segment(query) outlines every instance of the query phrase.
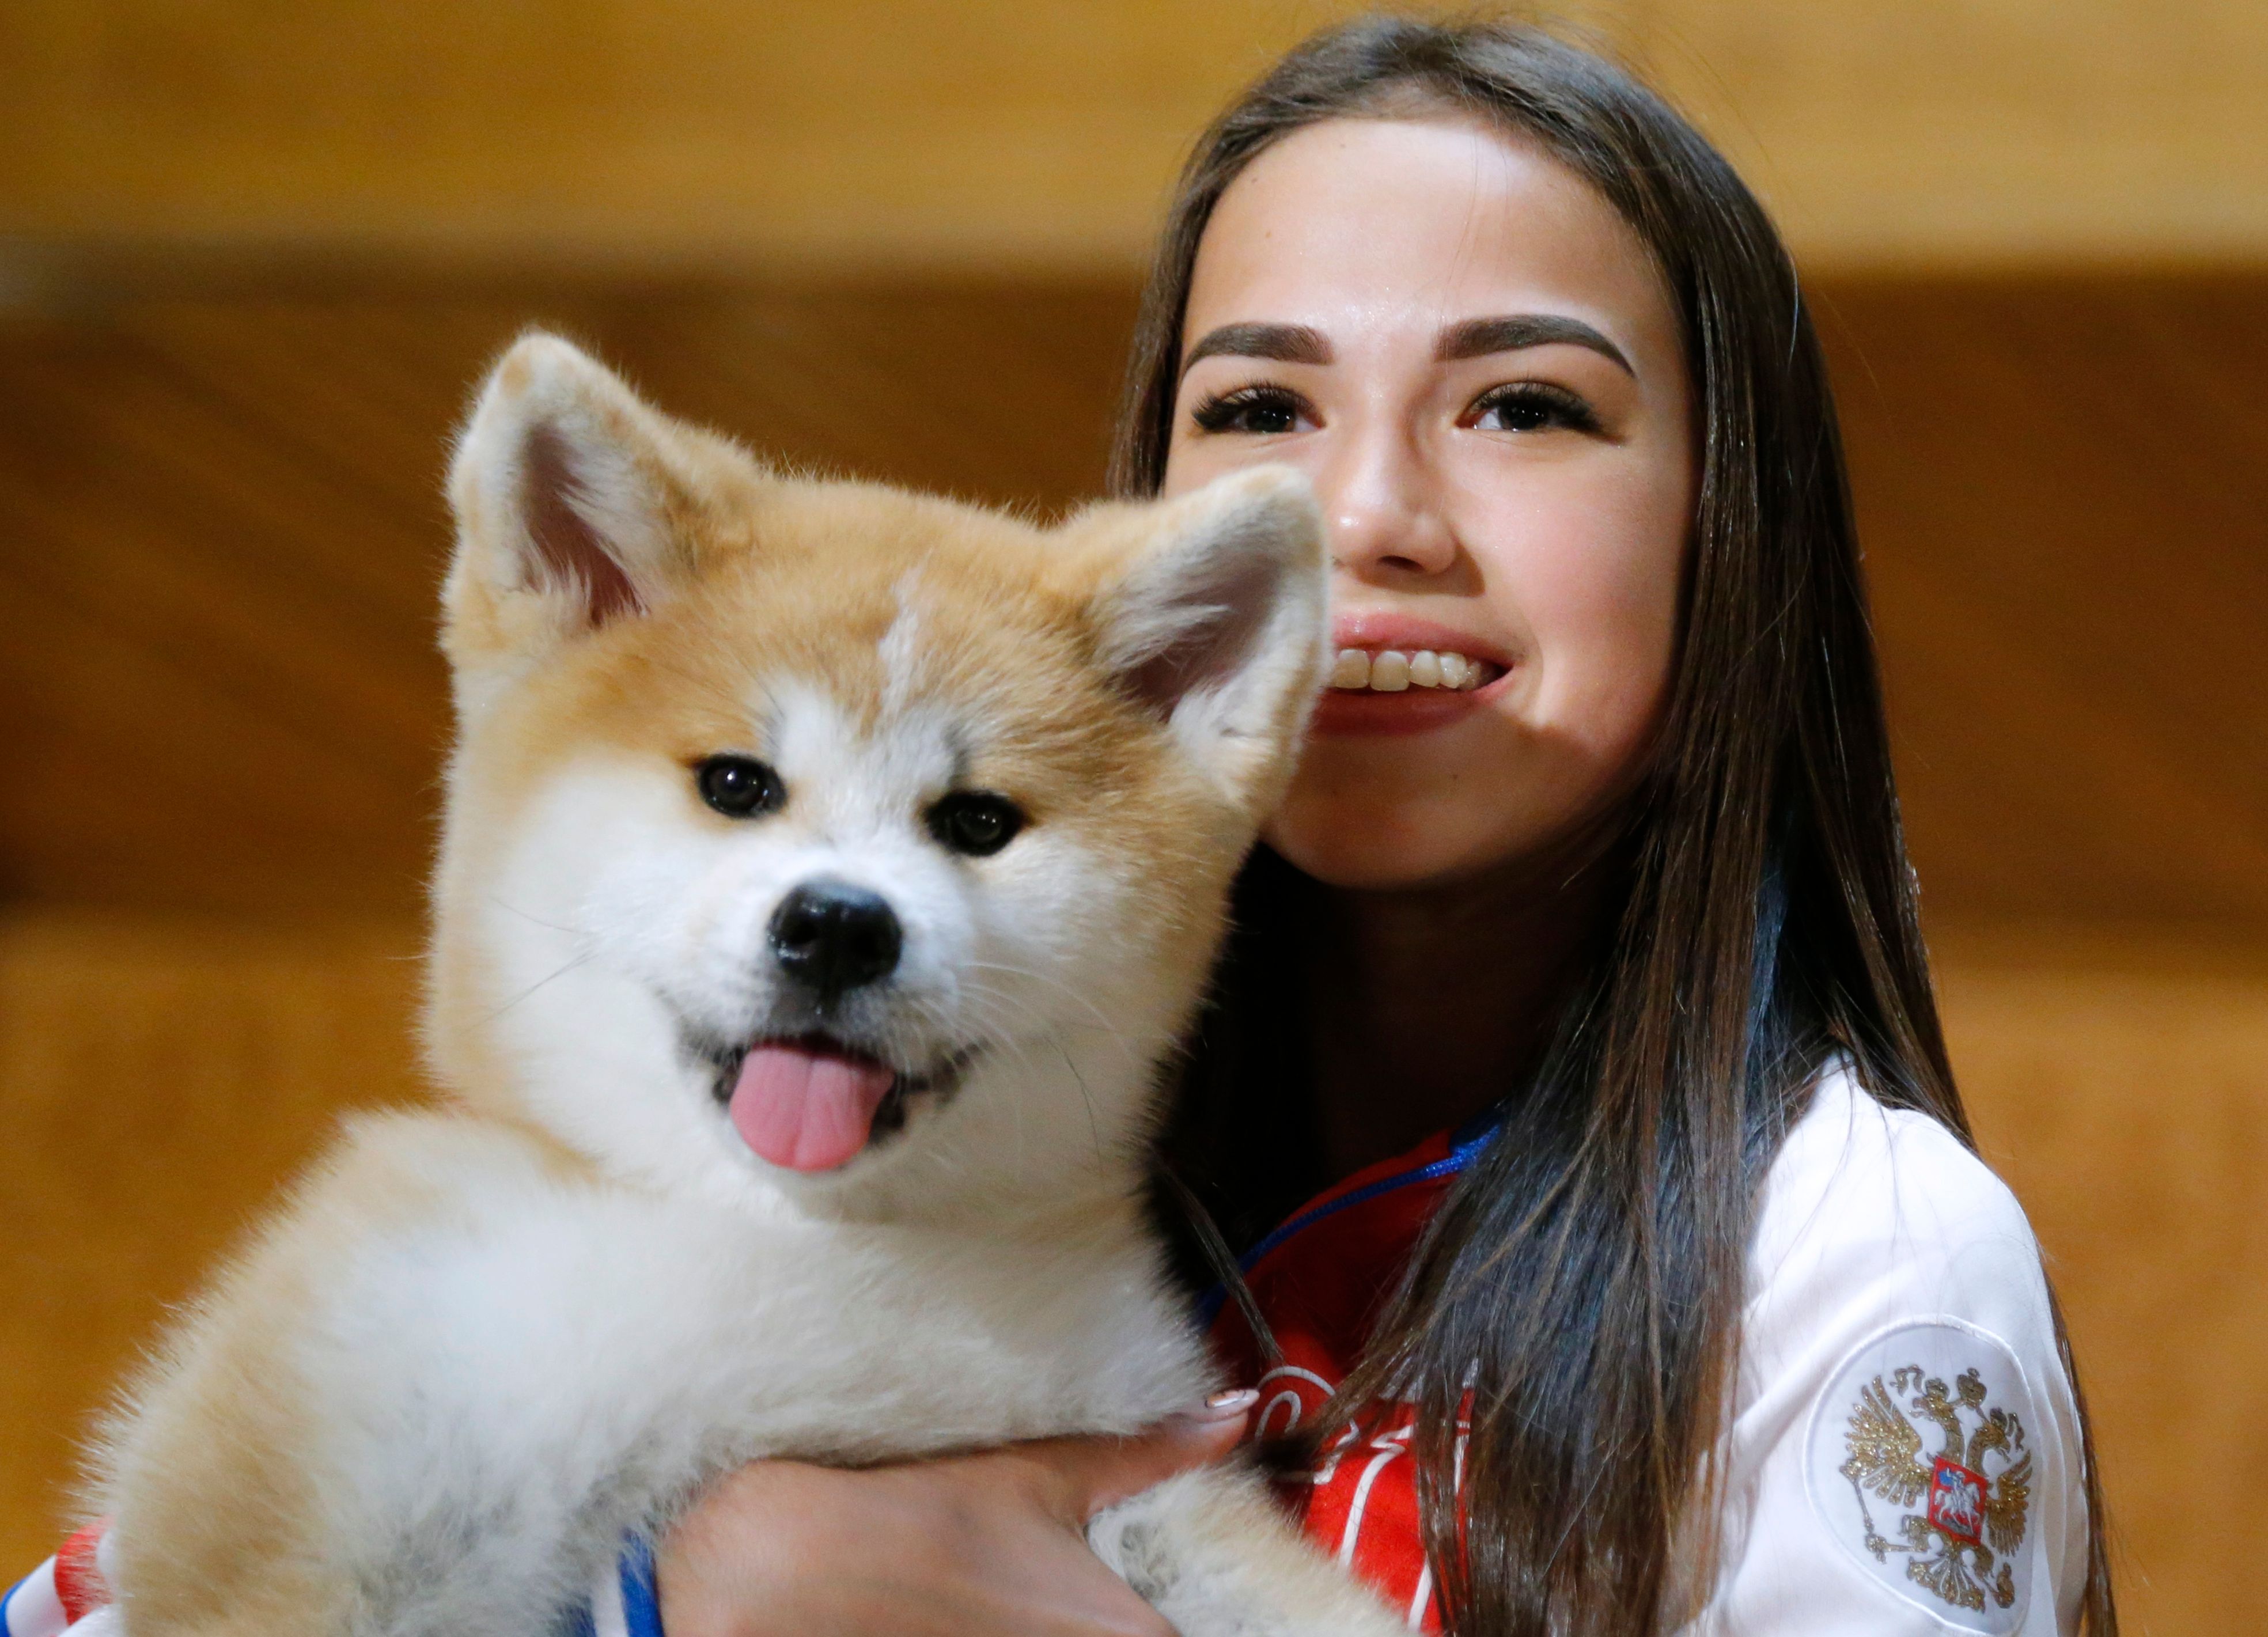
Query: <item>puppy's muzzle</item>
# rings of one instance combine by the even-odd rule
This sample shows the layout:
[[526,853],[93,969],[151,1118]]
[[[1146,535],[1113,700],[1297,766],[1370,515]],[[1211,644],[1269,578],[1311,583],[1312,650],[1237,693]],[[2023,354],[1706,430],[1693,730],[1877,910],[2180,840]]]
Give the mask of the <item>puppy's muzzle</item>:
[[841,880],[819,878],[799,885],[784,898],[773,915],[768,933],[775,958],[784,975],[827,1004],[852,990],[880,981],[896,969],[903,949],[903,929],[889,903],[877,893]]

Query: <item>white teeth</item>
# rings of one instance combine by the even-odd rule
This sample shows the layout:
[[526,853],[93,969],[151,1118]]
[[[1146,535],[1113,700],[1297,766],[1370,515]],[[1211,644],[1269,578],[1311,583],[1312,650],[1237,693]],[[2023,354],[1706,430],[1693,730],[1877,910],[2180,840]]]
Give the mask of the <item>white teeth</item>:
[[1487,669],[1483,663],[1453,651],[1420,650],[1414,652],[1383,650],[1374,654],[1359,648],[1344,648],[1336,652],[1328,686],[1335,690],[1400,693],[1413,687],[1468,692],[1483,685]]

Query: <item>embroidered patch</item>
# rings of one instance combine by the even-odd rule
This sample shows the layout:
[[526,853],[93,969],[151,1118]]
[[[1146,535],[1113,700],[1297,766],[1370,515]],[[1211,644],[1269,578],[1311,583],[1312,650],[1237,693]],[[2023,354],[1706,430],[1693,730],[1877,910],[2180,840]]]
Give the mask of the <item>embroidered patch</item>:
[[1872,1582],[1956,1628],[1992,1633],[2014,1633],[2022,1623],[2032,1575],[2032,1402],[2021,1368],[2007,1344],[1981,1329],[1948,1318],[1903,1325],[1877,1333],[1845,1358],[1814,1409],[1808,1437],[1808,1484],[1816,1516]]

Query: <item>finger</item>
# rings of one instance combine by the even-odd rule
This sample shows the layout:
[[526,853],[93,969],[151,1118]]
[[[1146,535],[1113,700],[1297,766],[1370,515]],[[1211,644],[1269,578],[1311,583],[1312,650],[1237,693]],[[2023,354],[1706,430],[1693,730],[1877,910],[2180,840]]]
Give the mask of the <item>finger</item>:
[[1241,1441],[1258,1395],[1249,1390],[1218,1394],[1193,1409],[1171,1416],[1146,1433],[1135,1437],[1065,1440],[1058,1446],[1058,1457],[1049,1462],[1057,1480],[1059,1501],[1066,1516],[1081,1525],[1094,1516],[1181,1472],[1211,1464],[1227,1455]]

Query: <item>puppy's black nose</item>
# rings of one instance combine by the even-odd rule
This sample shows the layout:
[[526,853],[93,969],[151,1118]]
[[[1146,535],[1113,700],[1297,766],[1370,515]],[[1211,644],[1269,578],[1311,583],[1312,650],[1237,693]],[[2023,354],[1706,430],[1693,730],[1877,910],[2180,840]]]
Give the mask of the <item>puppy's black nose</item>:
[[776,958],[789,976],[828,999],[887,976],[899,963],[902,944],[902,928],[887,901],[874,892],[839,881],[819,879],[799,885],[782,901],[770,923],[770,935]]

